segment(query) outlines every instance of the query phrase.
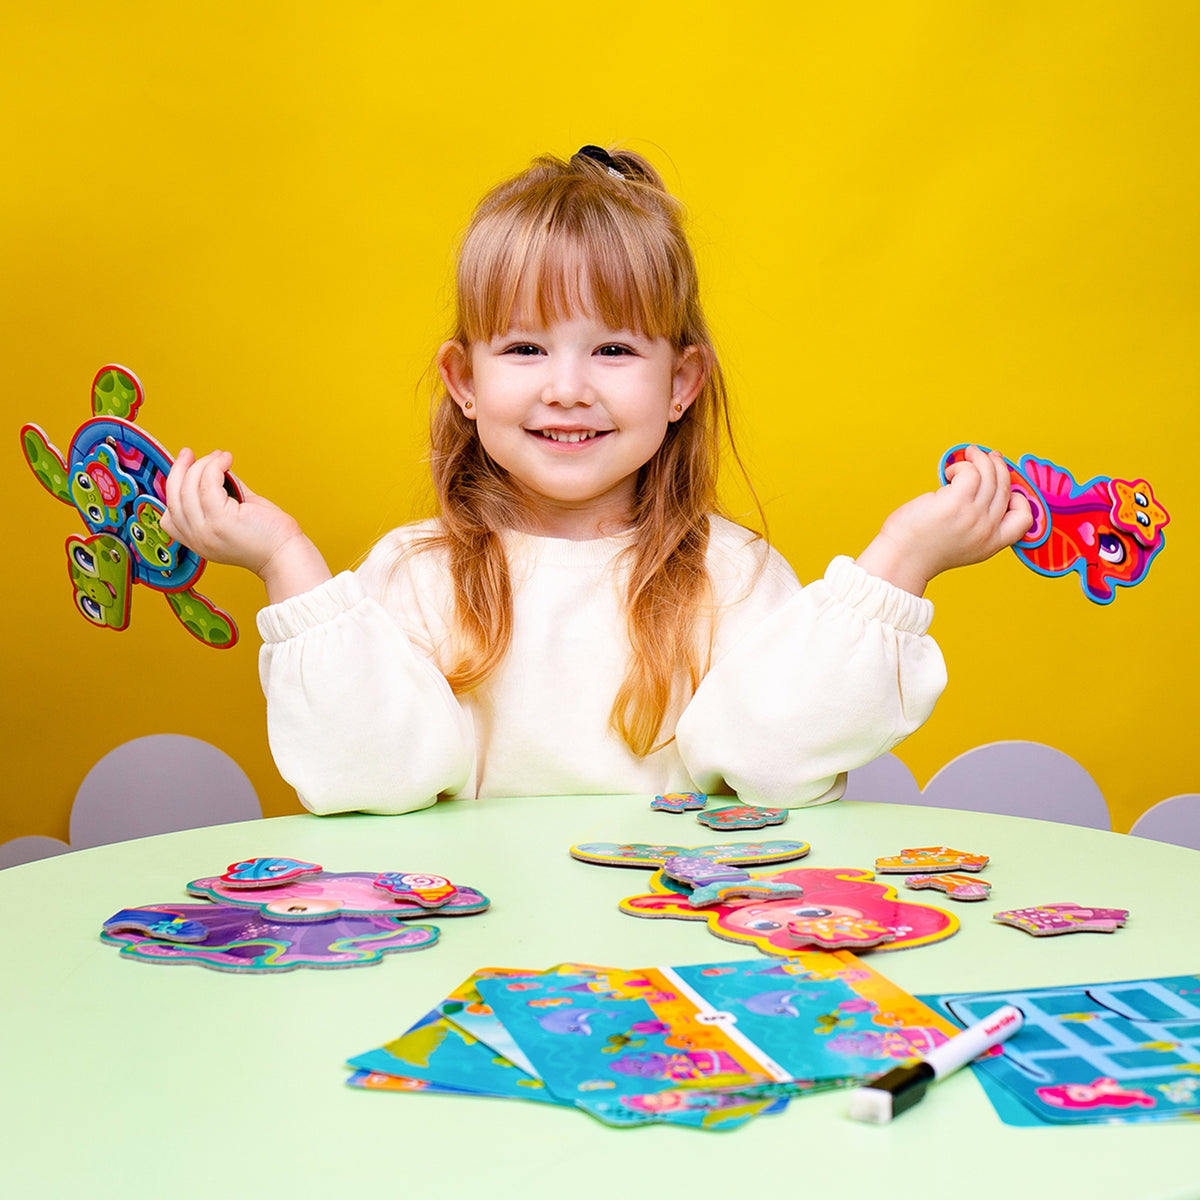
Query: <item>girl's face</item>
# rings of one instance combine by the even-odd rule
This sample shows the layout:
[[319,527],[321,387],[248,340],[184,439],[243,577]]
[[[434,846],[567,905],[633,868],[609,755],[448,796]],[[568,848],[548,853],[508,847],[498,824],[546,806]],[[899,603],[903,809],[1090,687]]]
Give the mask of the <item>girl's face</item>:
[[659,450],[669,423],[679,419],[698,394],[704,380],[703,356],[692,346],[678,354],[667,340],[609,328],[593,316],[578,316],[543,327],[525,320],[487,343],[446,343],[439,355],[439,369],[452,397],[475,426],[484,449],[510,475],[526,500],[536,530],[544,535],[582,540],[620,529],[631,520],[638,471]]

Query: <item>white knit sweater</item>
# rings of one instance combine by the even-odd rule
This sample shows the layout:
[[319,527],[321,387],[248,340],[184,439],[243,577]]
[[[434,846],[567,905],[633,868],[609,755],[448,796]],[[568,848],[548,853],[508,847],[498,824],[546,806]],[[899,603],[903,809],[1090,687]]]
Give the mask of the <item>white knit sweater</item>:
[[513,583],[513,641],[506,660],[478,696],[457,700],[439,668],[447,655],[453,593],[443,554],[430,551],[401,554],[431,523],[403,526],[380,540],[362,567],[259,613],[261,679],[267,700],[270,745],[279,769],[311,811],[397,813],[425,807],[442,797],[645,793],[698,789],[711,794],[734,792],[745,802],[792,808],[840,797],[846,772],[891,749],[926,720],[946,682],[943,656],[927,633],[933,605],[866,573],[848,558],[835,558],[823,579],[803,588],[781,556],[740,527],[714,516],[707,559],[715,600],[712,667],[682,711],[663,730],[675,740],[646,758],[635,757],[609,726],[610,708],[625,671],[628,647],[618,561],[629,535],[580,542],[505,534]]

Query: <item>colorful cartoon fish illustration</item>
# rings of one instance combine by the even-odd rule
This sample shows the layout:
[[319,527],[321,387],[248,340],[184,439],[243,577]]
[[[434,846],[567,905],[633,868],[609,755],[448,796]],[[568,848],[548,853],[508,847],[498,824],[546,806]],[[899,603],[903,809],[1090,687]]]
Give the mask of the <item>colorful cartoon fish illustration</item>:
[[[1097,476],[1079,485],[1068,470],[1028,453],[1015,464],[1006,458],[1013,488],[1027,497],[1035,519],[1029,533],[1012,547],[1018,557],[1037,573],[1054,578],[1077,571],[1085,595],[1096,604],[1111,604],[1117,588],[1140,584],[1165,542],[1163,531],[1171,517],[1157,501],[1148,481]],[[965,444],[945,452],[938,471],[944,482],[948,465],[965,460]]]
[[759,1015],[798,1017],[801,1011],[793,1002],[794,998],[803,995],[802,991],[782,989],[757,993],[745,999],[743,1003],[749,1011]]
[[572,1008],[558,1008],[542,1014],[534,1014],[537,1021],[546,1032],[556,1034],[568,1034],[588,1036],[592,1033],[590,1019],[599,1016],[608,1018],[613,1015],[601,1009],[591,1008],[580,1009]]
[[1067,1084],[1037,1088],[1036,1093],[1041,1100],[1056,1107],[1072,1109],[1083,1109],[1105,1107],[1155,1106],[1155,1100],[1143,1091],[1136,1089],[1126,1089],[1111,1077],[1099,1077],[1090,1084]]

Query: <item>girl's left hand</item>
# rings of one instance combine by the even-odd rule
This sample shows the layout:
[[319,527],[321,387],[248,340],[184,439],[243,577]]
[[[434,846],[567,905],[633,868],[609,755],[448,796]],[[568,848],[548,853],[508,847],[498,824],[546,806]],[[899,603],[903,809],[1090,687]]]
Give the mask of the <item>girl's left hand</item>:
[[856,561],[866,570],[916,595],[922,595],[929,581],[946,570],[981,562],[1019,540],[1033,524],[1032,512],[1025,495],[1011,490],[1009,470],[1001,454],[970,446],[964,460],[947,467],[947,483],[938,490],[915,498],[888,516],[879,534]]

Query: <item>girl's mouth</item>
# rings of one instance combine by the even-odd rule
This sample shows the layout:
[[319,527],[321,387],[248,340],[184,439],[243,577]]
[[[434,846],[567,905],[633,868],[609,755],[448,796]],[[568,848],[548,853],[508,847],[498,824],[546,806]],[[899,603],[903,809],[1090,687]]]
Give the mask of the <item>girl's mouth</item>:
[[611,430],[568,430],[546,428],[528,431],[531,435],[560,444],[577,444],[598,439],[608,434]]

